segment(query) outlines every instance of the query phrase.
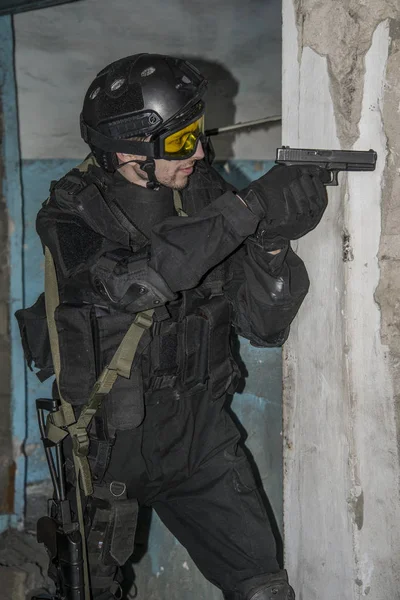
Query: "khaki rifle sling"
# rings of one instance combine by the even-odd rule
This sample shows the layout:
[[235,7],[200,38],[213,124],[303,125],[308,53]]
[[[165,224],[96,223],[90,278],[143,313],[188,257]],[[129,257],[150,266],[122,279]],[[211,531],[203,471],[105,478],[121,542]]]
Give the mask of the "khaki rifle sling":
[[60,400],[60,406],[58,411],[49,413],[46,424],[46,432],[48,439],[55,443],[61,442],[68,434],[72,437],[73,455],[76,477],[76,494],[79,526],[82,538],[84,565],[85,599],[90,600],[89,581],[86,544],[84,529],[82,502],[80,491],[81,487],[85,496],[91,495],[93,491],[90,469],[87,457],[89,448],[88,428],[93,417],[112,388],[118,376],[129,378],[132,365],[140,339],[146,330],[150,328],[152,324],[153,309],[137,313],[133,322],[124,337],[108,366],[103,371],[97,380],[84,407],[76,421],[72,405],[66,401],[62,396],[59,384],[60,364],[60,353],[58,336],[55,318],[55,311],[59,303],[58,286],[54,261],[48,248],[45,248],[45,292],[46,310],[51,350]]
[[179,191],[174,189],[173,192],[173,200],[175,209],[179,217],[188,217],[188,214],[183,210],[182,203],[181,195],[180,195]]

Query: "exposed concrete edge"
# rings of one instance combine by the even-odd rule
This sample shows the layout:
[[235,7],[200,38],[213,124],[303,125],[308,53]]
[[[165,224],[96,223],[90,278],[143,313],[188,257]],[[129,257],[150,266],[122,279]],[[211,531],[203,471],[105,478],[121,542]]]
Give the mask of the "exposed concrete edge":
[[327,58],[330,78],[330,88],[335,114],[339,139],[343,148],[351,148],[359,137],[359,124],[361,116],[365,69],[365,56],[371,46],[374,32],[380,23],[389,18],[400,18],[400,7],[390,0],[365,0],[361,3],[356,0],[348,2],[333,0],[293,0],[298,34],[298,55],[300,56],[304,47],[310,47],[318,54]]
[[346,208],[346,220],[351,236],[356,260],[347,264],[346,329],[350,342],[347,356],[348,374],[352,409],[351,434],[347,437],[354,444],[350,450],[352,473],[353,492],[362,502],[350,508],[352,514],[355,569],[355,594],[369,595],[369,591],[378,599],[397,595],[396,577],[391,567],[392,558],[398,555],[400,544],[399,530],[393,526],[400,521],[400,508],[398,487],[399,475],[399,460],[396,441],[395,414],[392,379],[390,372],[388,347],[382,343],[381,334],[382,314],[374,294],[382,277],[378,257],[381,235],[381,213],[382,189],[386,174],[388,150],[382,113],[389,45],[389,21],[380,22],[374,32],[371,46],[365,58],[364,92],[359,126],[360,136],[354,149],[366,148],[373,139],[374,148],[378,153],[377,169],[374,174],[352,174],[348,181],[350,201]]
[[399,123],[400,119],[400,88],[398,75],[400,67],[400,19],[396,21],[392,20],[389,25],[390,47],[386,75],[386,80],[381,108],[385,135],[387,140],[387,156],[382,191],[382,233],[380,242],[379,257],[381,272],[381,278],[375,294],[375,298],[381,310],[382,319],[381,336],[382,342],[389,350],[390,369],[394,388],[394,395],[396,406],[395,415],[397,430],[397,447],[400,455],[400,373],[398,368],[400,359],[400,332],[398,326],[400,315],[398,299],[400,294],[400,220],[399,215],[400,193],[399,163],[400,149]]

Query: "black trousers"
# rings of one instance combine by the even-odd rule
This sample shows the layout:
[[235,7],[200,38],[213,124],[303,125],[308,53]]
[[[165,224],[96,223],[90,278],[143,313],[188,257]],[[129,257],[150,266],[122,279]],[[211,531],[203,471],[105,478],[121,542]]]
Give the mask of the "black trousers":
[[276,545],[267,514],[250,465],[240,443],[240,434],[224,407],[225,397],[212,402],[206,391],[182,395],[168,388],[151,393],[146,400],[146,415],[143,424],[134,431],[123,431],[118,433],[105,479],[106,486],[113,481],[125,482],[129,498],[138,498],[139,504],[151,506],[171,532],[185,547],[204,576],[223,591],[229,599],[240,600],[245,598],[251,582],[267,579],[269,574],[279,571],[276,555]]

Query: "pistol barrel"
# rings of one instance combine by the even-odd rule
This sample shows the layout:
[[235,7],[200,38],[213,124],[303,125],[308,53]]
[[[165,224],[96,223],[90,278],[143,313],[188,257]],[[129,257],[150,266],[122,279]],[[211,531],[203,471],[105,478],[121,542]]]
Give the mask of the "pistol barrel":
[[330,170],[341,171],[373,171],[376,166],[377,154],[374,150],[364,151],[316,149],[304,149],[285,147],[277,148],[276,159],[276,164],[295,165],[300,165],[313,164]]

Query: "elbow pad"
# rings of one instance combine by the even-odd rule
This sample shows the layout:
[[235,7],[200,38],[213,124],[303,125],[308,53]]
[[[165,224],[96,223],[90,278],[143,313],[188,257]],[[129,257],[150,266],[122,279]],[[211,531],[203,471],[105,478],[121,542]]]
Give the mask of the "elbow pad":
[[103,256],[98,263],[91,270],[91,280],[96,292],[110,303],[129,312],[135,313],[162,305],[171,300],[175,299],[176,295],[170,289],[163,278],[153,269],[148,264],[147,259],[131,261],[117,261]]

